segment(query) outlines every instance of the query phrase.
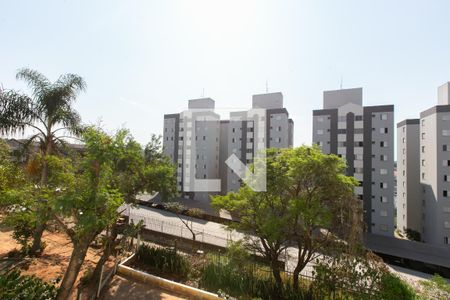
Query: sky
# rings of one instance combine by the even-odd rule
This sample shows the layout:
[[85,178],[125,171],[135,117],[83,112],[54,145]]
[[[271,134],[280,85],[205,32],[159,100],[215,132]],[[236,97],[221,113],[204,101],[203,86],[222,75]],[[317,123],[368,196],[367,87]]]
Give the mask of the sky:
[[79,95],[75,106],[85,123],[100,124],[110,132],[126,127],[141,144],[148,142],[152,134],[162,134],[163,114],[180,112],[187,108],[187,100],[204,96],[214,99],[218,110],[239,110],[251,108],[251,95],[267,92],[283,92],[284,104],[294,122],[294,145],[310,144],[312,137],[312,110],[322,108],[322,91],[343,88],[363,87],[364,105],[395,104],[396,123],[408,118],[417,118],[420,112],[437,104],[437,87],[450,80],[450,1],[376,0],[245,1],[182,0],[138,1],[14,1],[0,0],[0,83],[4,88],[28,91],[24,83],[16,80],[15,75],[19,68],[27,67],[38,70],[52,80],[65,73],[74,73],[83,77],[87,83],[87,91]]

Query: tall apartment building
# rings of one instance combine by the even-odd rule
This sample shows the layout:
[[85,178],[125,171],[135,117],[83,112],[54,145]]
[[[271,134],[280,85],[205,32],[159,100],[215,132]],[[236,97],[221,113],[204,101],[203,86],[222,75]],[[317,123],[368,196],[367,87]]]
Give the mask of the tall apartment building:
[[163,143],[164,153],[170,157],[173,162],[177,164],[177,179],[178,189],[183,196],[192,198],[196,197],[204,200],[208,198],[208,192],[220,192],[219,163],[220,116],[214,112],[215,104],[214,100],[207,98],[189,100],[188,110],[178,114],[166,114],[164,117],[164,124]]
[[[245,165],[252,163],[255,153],[263,142],[265,147],[274,147],[278,148],[291,147],[293,143],[293,122],[283,104],[283,97],[281,93],[268,93],[270,94],[254,95],[252,109],[238,112],[230,112],[230,120],[220,120],[219,115],[214,112],[215,102],[209,98],[189,100],[188,110],[178,114],[168,114],[164,115],[163,143],[164,151],[177,165],[177,177],[178,189],[183,196],[207,201],[209,194],[220,193],[224,194],[230,191],[238,191],[242,180],[226,165],[225,161],[234,153]],[[257,120],[256,112],[264,111],[264,120]],[[264,130],[264,134],[259,136],[257,130]]]
[[347,175],[353,176],[360,182],[360,186],[356,187],[355,192],[358,198],[362,200],[363,212],[363,219],[369,233],[393,236],[394,228],[394,134],[394,105],[374,106],[363,106],[362,97],[362,87],[352,89],[344,89],[324,92],[323,109],[313,111],[313,143],[319,145],[324,153],[335,154],[347,160]]
[[[450,245],[450,82],[438,87],[438,105],[431,108],[421,113],[418,127],[413,135],[418,136],[419,142],[412,145],[406,144],[406,154],[410,151],[415,152],[419,152],[419,169],[416,173],[410,172],[402,173],[400,179],[407,186],[418,185],[420,190],[416,193],[420,199],[416,199],[416,195],[406,192],[406,197],[403,201],[407,208],[413,202],[416,211],[413,218],[417,218],[415,214],[420,213],[420,218],[416,222],[424,242],[442,245]],[[407,219],[411,217],[408,209],[406,217]],[[398,141],[399,143],[398,148],[403,146],[402,141]],[[421,205],[416,205],[418,201]],[[410,150],[408,147],[414,147]]]
[[402,231],[408,229],[412,229],[418,232],[422,232],[422,189],[420,183],[420,119],[407,119],[397,124],[397,228]]
[[[266,148],[287,148],[293,146],[293,120],[289,118],[289,113],[283,106],[283,94],[279,92],[277,93],[270,93],[257,95],[253,95],[252,100],[252,109],[246,111],[234,112],[230,113],[230,121],[222,124],[227,128],[228,135],[222,139],[223,145],[226,145],[223,150],[227,152],[226,158],[233,154],[239,157],[242,162],[246,164],[251,164],[258,147],[256,147],[257,140],[255,134],[256,120],[251,119],[255,117],[253,111],[264,110],[266,119],[264,123],[264,142]],[[222,177],[226,192],[239,190],[241,180],[231,169],[226,168],[226,177]]]

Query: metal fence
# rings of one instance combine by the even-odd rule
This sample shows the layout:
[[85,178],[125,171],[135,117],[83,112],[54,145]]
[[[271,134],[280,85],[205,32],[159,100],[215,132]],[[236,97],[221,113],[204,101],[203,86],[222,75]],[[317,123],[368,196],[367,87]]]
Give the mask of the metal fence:
[[[130,222],[134,222],[136,224],[140,221],[142,221],[146,229],[159,232],[166,234],[184,238],[189,239],[193,239],[193,235],[189,229],[183,224],[147,217],[142,215],[132,214],[130,217]],[[226,247],[230,241],[237,241],[238,239],[234,237],[232,232],[228,232],[225,236],[220,233],[206,230],[203,228],[199,229],[196,223],[192,222],[187,219],[185,219],[188,224],[189,228],[194,232],[196,241],[216,246]]]

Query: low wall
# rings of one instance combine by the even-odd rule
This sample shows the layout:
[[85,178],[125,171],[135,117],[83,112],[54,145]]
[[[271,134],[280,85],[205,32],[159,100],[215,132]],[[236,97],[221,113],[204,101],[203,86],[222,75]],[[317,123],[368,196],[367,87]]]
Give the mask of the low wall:
[[210,300],[215,300],[220,299],[218,295],[202,290],[195,288],[160,277],[153,275],[134,269],[130,267],[126,266],[126,263],[133,259],[134,255],[133,255],[118,266],[117,273],[121,275],[132,279],[139,282],[151,284],[164,289],[180,294],[188,296],[193,299]]

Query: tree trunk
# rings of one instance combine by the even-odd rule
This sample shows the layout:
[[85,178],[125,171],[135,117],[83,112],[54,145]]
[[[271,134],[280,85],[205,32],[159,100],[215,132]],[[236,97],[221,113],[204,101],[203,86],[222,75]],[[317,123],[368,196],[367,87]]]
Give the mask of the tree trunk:
[[71,256],[69,264],[64,276],[63,280],[57,294],[57,300],[66,300],[70,297],[73,287],[85,258],[90,243],[92,239],[90,238],[85,238],[78,242],[74,243],[74,247]]
[[38,221],[38,223],[33,233],[33,240],[32,245],[29,252],[31,256],[32,255],[35,255],[42,250],[42,236],[44,231],[46,227],[46,223],[44,222]]
[[298,263],[293,272],[293,288],[297,293],[299,286],[299,277],[300,273],[303,268],[302,268]]
[[276,286],[277,291],[273,291],[277,294],[273,296],[279,295],[282,299],[282,295],[283,285],[281,276],[280,271],[279,263],[277,258],[273,258],[271,262],[271,267],[273,275],[275,280]]
[[96,285],[99,282],[102,269],[102,267],[108,259],[109,257],[112,253],[115,245],[116,245],[117,231],[116,225],[113,225],[110,237],[107,239],[103,253],[96,266],[93,273],[92,277],[91,282]]

